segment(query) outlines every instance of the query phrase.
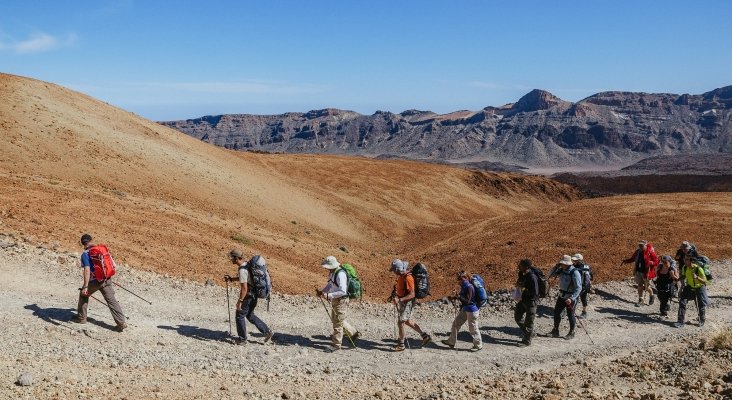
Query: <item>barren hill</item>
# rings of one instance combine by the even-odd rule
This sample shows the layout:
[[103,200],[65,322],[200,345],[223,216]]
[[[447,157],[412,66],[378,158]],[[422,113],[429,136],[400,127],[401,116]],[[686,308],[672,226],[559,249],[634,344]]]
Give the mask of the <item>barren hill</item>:
[[325,156],[244,154],[215,147],[76,92],[51,84],[10,75],[0,75],[0,126],[3,136],[0,145],[0,227],[68,248],[77,248],[79,234],[89,231],[100,240],[109,243],[119,259],[142,268],[178,274],[196,279],[217,278],[232,270],[224,254],[233,246],[242,246],[248,253],[259,252],[270,260],[278,290],[298,293],[311,292],[313,284],[325,280],[318,262],[329,253],[359,265],[371,295],[380,295],[389,289],[378,284],[405,233],[414,229],[509,214],[578,198],[576,190],[547,179],[478,173],[444,166],[402,161],[382,161]]
[[686,153],[732,153],[732,85],[699,95],[656,94],[625,92],[602,92],[575,103],[562,100],[546,91],[533,90],[514,103],[499,107],[487,107],[478,111],[459,111],[443,115],[427,111],[410,110],[397,114],[379,111],[369,116],[337,109],[328,109],[278,115],[252,115],[238,114],[209,116],[181,121],[161,122],[201,140],[231,149],[303,153],[355,154],[381,158],[392,156],[431,160],[468,162],[487,161],[538,167],[610,165],[623,166],[650,156]]
[[[375,299],[390,292],[393,277],[386,271],[392,258],[427,261],[435,283],[433,299],[449,292],[454,286],[453,272],[461,268],[485,274],[492,289],[513,285],[516,260],[527,256],[546,266],[563,254],[581,251],[598,270],[601,279],[620,279],[629,273],[616,268],[617,261],[631,251],[640,237],[653,241],[661,253],[673,252],[682,240],[695,240],[709,257],[732,257],[732,196],[724,194],[623,197],[582,200],[575,189],[547,178],[476,172],[436,164],[323,155],[247,154],[217,147],[54,84],[8,75],[0,75],[0,130],[0,230],[68,249],[79,249],[77,240],[84,231],[109,244],[119,260],[135,267],[204,281],[235,271],[224,256],[231,247],[240,246],[250,253],[259,252],[269,259],[278,292],[309,293],[326,279],[319,260],[330,253],[357,266],[365,281],[368,296]],[[536,108],[552,104],[554,100],[547,97],[533,103]]]

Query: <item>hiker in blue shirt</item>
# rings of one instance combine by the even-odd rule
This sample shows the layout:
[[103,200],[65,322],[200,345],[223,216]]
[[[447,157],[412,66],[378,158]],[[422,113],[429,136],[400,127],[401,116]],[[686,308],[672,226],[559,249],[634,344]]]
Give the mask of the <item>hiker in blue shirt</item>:
[[582,279],[579,271],[575,268],[569,255],[564,255],[559,262],[562,268],[559,280],[559,293],[554,310],[554,326],[551,332],[552,337],[559,337],[559,327],[563,312],[566,308],[570,326],[570,332],[564,337],[567,339],[573,339],[575,335],[574,332],[576,325],[575,307],[582,290]]
[[469,331],[473,339],[473,346],[470,350],[474,352],[482,349],[482,339],[478,325],[479,309],[474,300],[475,289],[470,281],[469,275],[464,270],[457,273],[457,278],[460,283],[460,291],[459,296],[452,298],[460,301],[461,305],[460,309],[453,322],[449,339],[441,342],[453,349],[456,344],[458,332],[464,323],[468,321]]

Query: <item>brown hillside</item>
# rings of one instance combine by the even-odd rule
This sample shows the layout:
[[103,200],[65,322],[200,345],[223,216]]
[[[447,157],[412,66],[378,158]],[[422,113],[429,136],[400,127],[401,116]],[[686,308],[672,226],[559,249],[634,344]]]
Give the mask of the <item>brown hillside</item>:
[[[98,239],[109,244],[119,260],[146,269],[161,271],[199,280],[234,272],[224,255],[233,245],[265,255],[270,262],[278,290],[293,293],[311,292],[314,285],[326,280],[318,262],[329,253],[358,265],[370,294],[379,297],[388,291],[392,283],[380,283],[390,260],[397,255],[414,255],[402,245],[417,232],[438,232],[418,243],[421,248],[442,245],[442,227],[495,218],[512,218],[530,210],[550,210],[578,196],[573,188],[544,178],[478,173],[445,166],[402,161],[386,161],[326,156],[243,154],[218,148],[68,89],[40,81],[2,74],[0,78],[0,133],[0,229],[77,250],[80,233],[89,231]],[[438,294],[448,289],[437,287]]]

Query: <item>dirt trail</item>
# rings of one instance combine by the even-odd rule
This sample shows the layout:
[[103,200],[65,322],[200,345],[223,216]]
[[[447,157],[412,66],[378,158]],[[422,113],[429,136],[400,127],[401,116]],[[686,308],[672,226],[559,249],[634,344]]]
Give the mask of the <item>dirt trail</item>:
[[[345,350],[334,354],[325,352],[330,328],[321,304],[311,297],[276,295],[268,313],[260,305],[258,314],[277,332],[274,344],[263,345],[257,333],[246,348],[229,345],[224,290],[157,274],[122,268],[117,281],[153,301],[151,306],[118,289],[117,296],[130,318],[130,329],[121,334],[110,331],[111,317],[101,304],[90,302],[90,323],[81,326],[70,322],[76,302],[79,269],[76,255],[56,252],[0,236],[0,281],[4,282],[0,298],[0,323],[3,327],[0,343],[0,397],[5,398],[313,398],[473,398],[477,396],[509,398],[638,398],[646,392],[668,397],[688,392],[700,398],[711,395],[701,382],[720,383],[720,393],[732,387],[717,379],[730,369],[731,352],[694,352],[698,338],[711,335],[732,320],[732,261],[716,262],[716,279],[710,290],[713,304],[703,330],[692,323],[679,330],[657,317],[657,306],[633,307],[634,289],[626,282],[602,284],[592,298],[594,310],[585,322],[596,345],[580,330],[575,341],[538,337],[530,348],[518,348],[519,333],[509,308],[485,310],[480,324],[486,347],[480,353],[469,353],[465,333],[457,351],[435,345],[394,354],[390,350],[394,338],[393,309],[383,304],[355,304],[352,320],[364,336],[358,350]],[[446,336],[454,312],[450,306],[430,303],[417,308],[417,321],[438,341]],[[669,353],[692,366],[699,355],[698,372],[685,374],[691,383],[673,381],[669,366],[655,360],[671,360]],[[23,371],[33,374],[34,384],[26,388],[12,384]],[[537,319],[538,332],[551,330],[550,318]],[[635,351],[649,347],[647,358]],[[539,312],[549,313],[546,300]],[[414,348],[418,342],[413,334],[411,343]]]

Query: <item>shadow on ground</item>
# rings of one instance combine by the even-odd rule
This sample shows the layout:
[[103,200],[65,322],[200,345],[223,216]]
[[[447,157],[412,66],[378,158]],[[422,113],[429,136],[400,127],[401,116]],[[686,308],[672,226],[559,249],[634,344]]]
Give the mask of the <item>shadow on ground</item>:
[[[35,304],[25,305],[24,308],[33,312],[33,315],[36,316],[46,322],[58,326],[62,326],[71,329],[75,329],[68,325],[72,320],[76,314],[75,309],[50,307],[48,308],[43,308]],[[111,330],[115,328],[115,325],[111,325],[105,322],[87,316],[87,322],[100,327]],[[80,324],[79,327],[84,326]]]

